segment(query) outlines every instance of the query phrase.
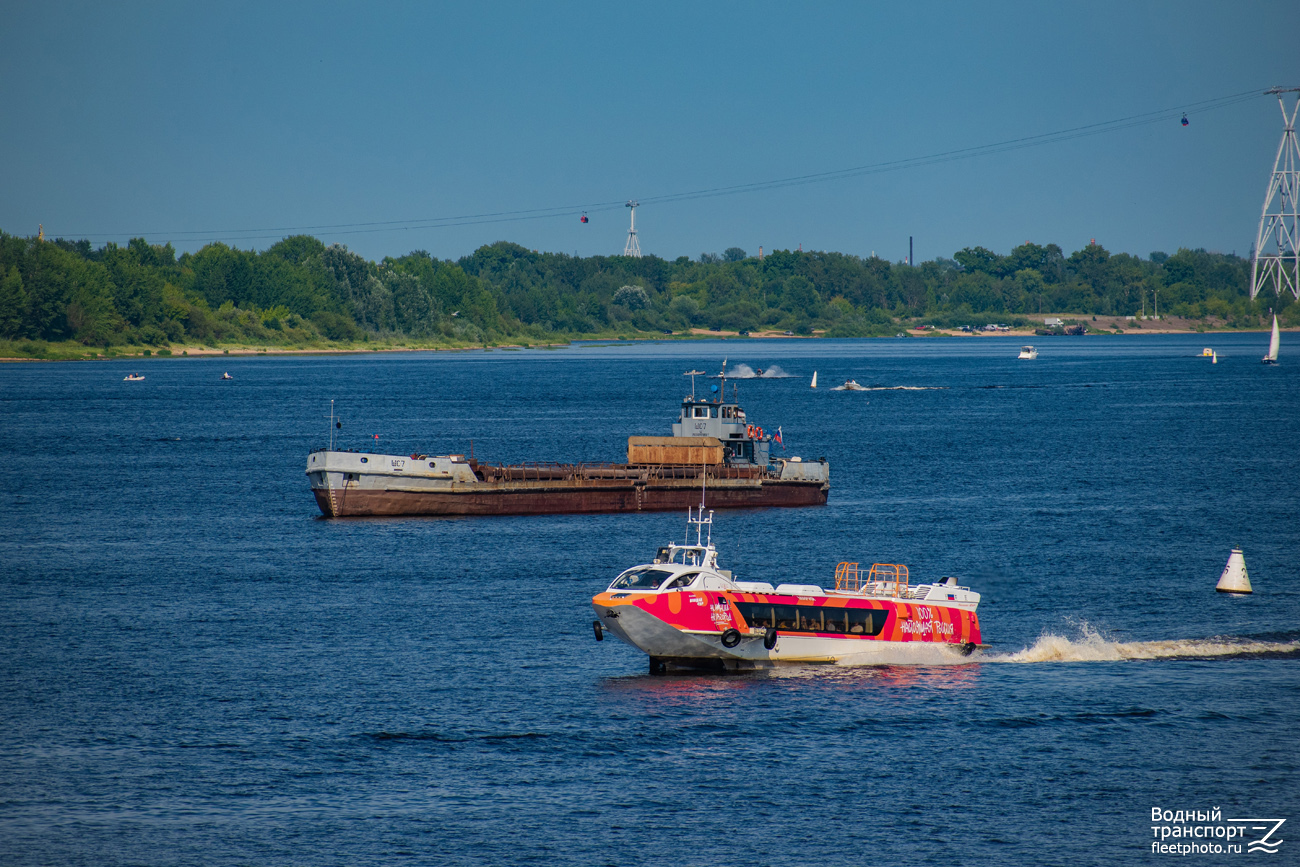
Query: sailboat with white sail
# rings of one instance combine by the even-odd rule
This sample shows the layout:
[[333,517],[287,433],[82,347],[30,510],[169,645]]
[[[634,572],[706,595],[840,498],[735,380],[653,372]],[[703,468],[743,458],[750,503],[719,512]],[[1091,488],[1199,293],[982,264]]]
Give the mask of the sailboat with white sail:
[[1276,364],[1278,359],[1280,340],[1280,335],[1276,313],[1273,318],[1271,335],[1268,352],[1262,359],[1262,363],[1267,364]]

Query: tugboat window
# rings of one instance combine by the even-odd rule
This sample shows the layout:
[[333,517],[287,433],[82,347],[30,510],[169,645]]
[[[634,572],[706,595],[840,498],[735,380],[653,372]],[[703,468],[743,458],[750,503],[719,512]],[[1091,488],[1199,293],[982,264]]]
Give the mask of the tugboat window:
[[621,589],[652,590],[657,589],[659,585],[672,576],[672,572],[664,570],[644,567],[630,570],[622,575],[613,582],[609,589]]

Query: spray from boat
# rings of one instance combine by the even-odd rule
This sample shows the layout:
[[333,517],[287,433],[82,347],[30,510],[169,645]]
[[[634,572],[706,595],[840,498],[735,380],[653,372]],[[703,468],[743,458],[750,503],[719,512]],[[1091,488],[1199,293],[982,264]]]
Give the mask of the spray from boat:
[[791,378],[795,375],[785,372],[779,365],[774,365],[764,368],[754,368],[749,365],[741,363],[733,366],[726,374],[727,378],[740,380],[747,379],[778,379]]
[[1193,639],[1171,639],[1125,642],[1107,638],[1094,628],[1085,623],[1080,625],[1080,634],[1074,639],[1044,631],[1032,645],[1012,653],[984,653],[967,660],[996,663],[1108,662],[1113,661],[1179,659],[1206,659],[1264,655],[1300,656],[1300,640],[1271,641],[1248,637],[1219,636]]

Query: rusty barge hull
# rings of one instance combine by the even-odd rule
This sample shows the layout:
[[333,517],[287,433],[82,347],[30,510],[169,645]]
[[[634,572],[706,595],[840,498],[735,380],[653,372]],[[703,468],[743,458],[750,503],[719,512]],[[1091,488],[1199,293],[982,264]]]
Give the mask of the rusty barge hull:
[[510,515],[681,510],[704,501],[707,508],[795,507],[825,505],[829,490],[829,467],[823,462],[783,461],[772,467],[712,465],[552,464],[492,465],[479,463],[461,456],[393,455],[319,450],[310,454],[306,470],[316,502],[325,517],[444,515]]
[[[663,486],[618,484],[569,486],[534,483],[530,485],[477,485],[475,490],[438,492],[351,489],[313,490],[322,513],[329,517],[443,515],[507,515],[626,512],[683,510],[700,504],[701,490],[698,485]],[[828,493],[821,484],[771,481],[760,484],[739,486],[710,486],[704,494],[706,508],[787,507],[825,505]]]

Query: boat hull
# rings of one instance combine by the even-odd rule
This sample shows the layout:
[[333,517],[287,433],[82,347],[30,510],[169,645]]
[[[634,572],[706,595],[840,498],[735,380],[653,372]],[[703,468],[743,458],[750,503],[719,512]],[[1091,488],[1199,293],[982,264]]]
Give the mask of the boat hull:
[[[740,669],[772,667],[783,663],[861,665],[914,664],[948,664],[959,661],[981,643],[978,618],[973,610],[925,602],[843,595],[809,597],[723,592],[686,591],[654,594],[602,593],[593,600],[593,608],[603,630],[649,655],[653,667]],[[869,625],[855,633],[849,619]],[[810,627],[808,616],[820,622]]]
[[791,507],[825,505],[829,490],[829,470],[823,462],[786,463],[775,473],[756,468],[607,465],[480,466],[457,456],[400,456],[320,451],[309,456],[307,473],[317,505],[325,517],[558,514],[682,510],[700,504],[702,494],[706,508]]
[[[674,486],[626,485],[564,487],[526,484],[511,487],[486,485],[471,490],[440,492],[312,488],[322,515],[333,517],[427,515],[502,515],[624,512],[681,510],[701,504],[701,489],[695,484]],[[708,488],[704,496],[706,508],[714,509],[780,506],[788,507],[825,505],[828,497],[828,486],[816,483],[771,481],[750,486],[723,487],[719,485]]]

